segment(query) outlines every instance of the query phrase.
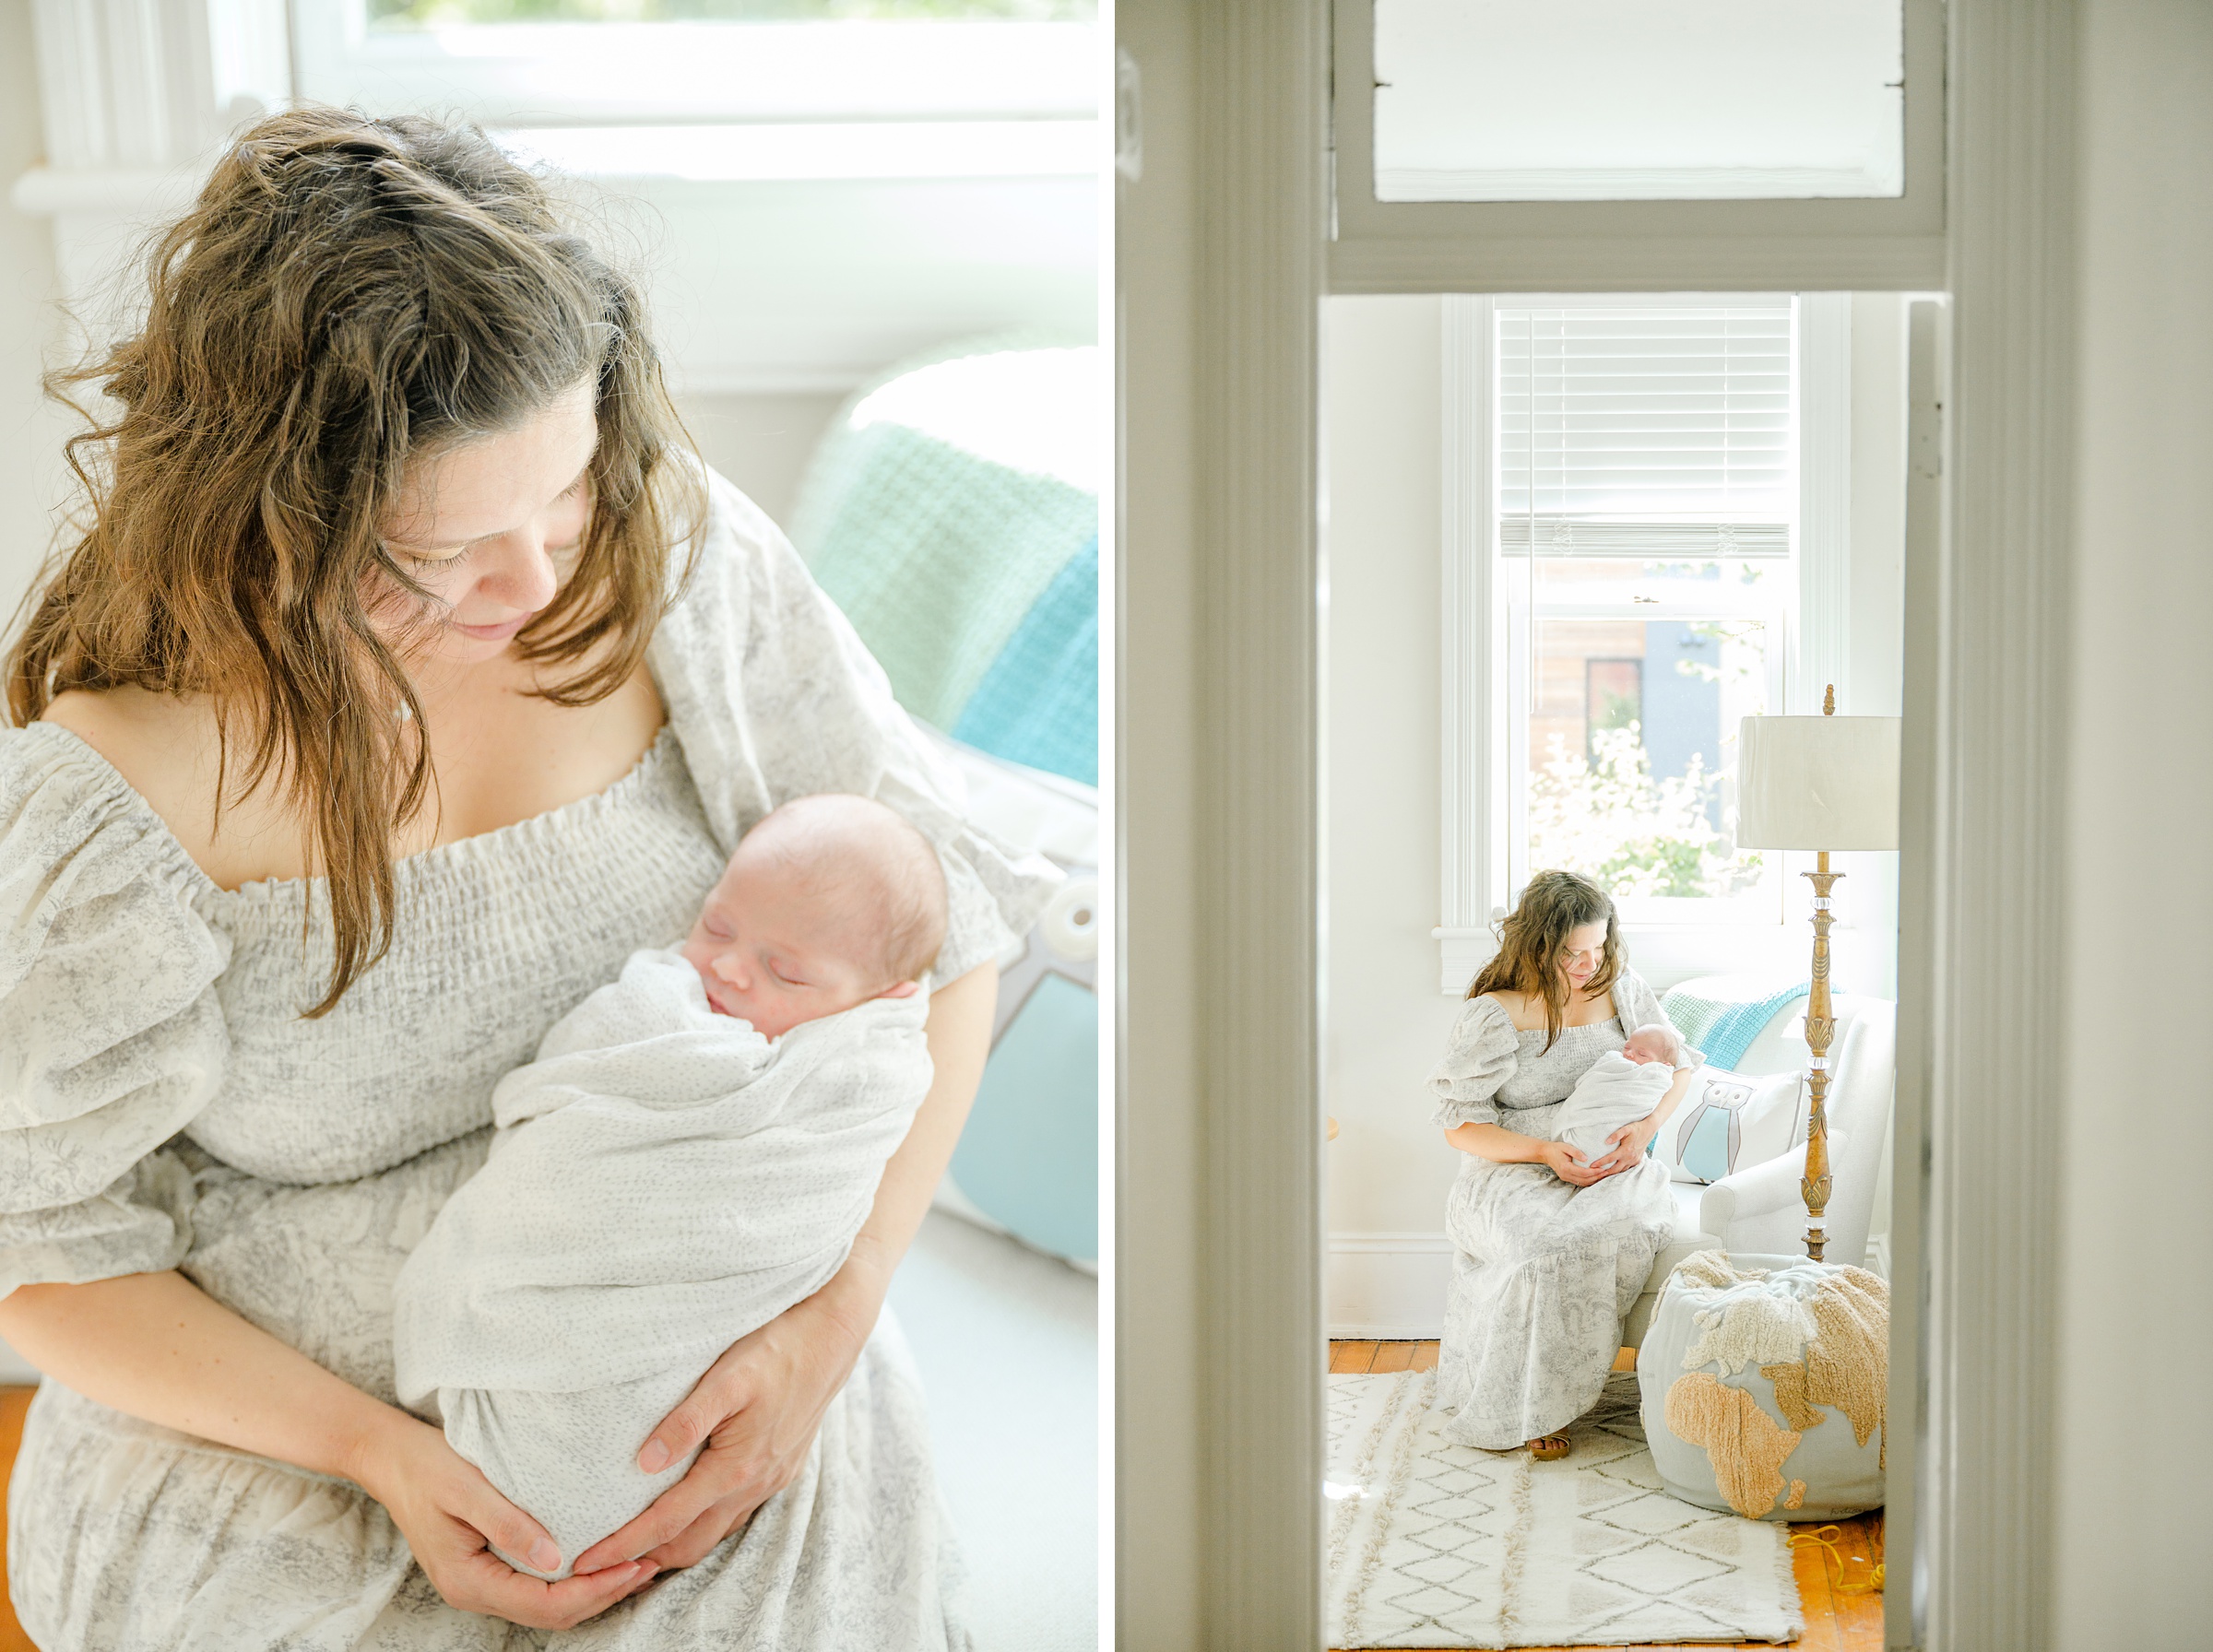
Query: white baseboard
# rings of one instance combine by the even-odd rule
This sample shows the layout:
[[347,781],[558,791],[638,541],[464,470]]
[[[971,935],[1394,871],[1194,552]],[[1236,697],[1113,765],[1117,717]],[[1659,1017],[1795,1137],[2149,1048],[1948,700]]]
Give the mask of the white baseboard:
[[1441,1232],[1338,1232],[1328,1236],[1324,1308],[1329,1337],[1339,1339],[1433,1339],[1440,1335],[1446,1291],[1450,1277],[1453,1247]]
[[1871,1236],[1868,1242],[1864,1264],[1865,1268],[1888,1281],[1891,1276],[1890,1262],[1890,1244],[1888,1231]]

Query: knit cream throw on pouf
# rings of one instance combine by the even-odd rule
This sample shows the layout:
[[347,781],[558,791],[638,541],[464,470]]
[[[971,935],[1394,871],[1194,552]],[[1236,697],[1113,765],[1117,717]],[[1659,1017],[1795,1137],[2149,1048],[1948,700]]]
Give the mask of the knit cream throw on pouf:
[[1327,1646],[1340,1648],[1555,1646],[1795,1639],[1803,1622],[1784,1528],[1694,1506],[1666,1493],[1644,1443],[1632,1376],[1613,1377],[1598,1405],[1568,1429],[1575,1448],[1567,1459],[1535,1463],[1525,1449],[1496,1453],[1447,1443],[1431,1407],[1434,1372],[1329,1377]]

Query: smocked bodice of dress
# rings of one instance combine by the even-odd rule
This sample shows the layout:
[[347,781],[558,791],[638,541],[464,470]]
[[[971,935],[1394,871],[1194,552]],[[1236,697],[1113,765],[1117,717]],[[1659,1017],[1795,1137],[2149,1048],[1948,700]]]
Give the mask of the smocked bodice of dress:
[[607,790],[514,825],[437,847],[397,863],[393,947],[325,1016],[309,1021],[298,1013],[320,997],[331,963],[331,930],[306,880],[249,884],[232,893],[202,880],[192,905],[231,941],[231,963],[216,985],[231,1046],[220,1086],[184,1133],[219,1161],[260,1177],[292,1183],[325,1183],[370,1174],[492,1122],[491,1090],[502,1074],[528,1060],[550,1025],[617,973],[633,950],[669,943],[685,933],[724,864],[673,737],[666,728],[634,767]]
[[[1549,1044],[1545,1028],[1519,1029],[1503,1005],[1486,994],[1465,1000],[1443,1056],[1430,1077],[1429,1088],[1437,1102],[1434,1122],[1447,1129],[1464,1123],[1497,1124],[1523,1134],[1549,1135],[1550,1115],[1536,1118],[1534,1111],[1560,1103],[1602,1054],[1621,1048],[1631,1032],[1664,1020],[1657,996],[1636,972],[1624,970],[1611,989],[1615,1016],[1579,1026],[1563,1027]],[[1703,1062],[1702,1053],[1686,1048],[1682,1063],[1692,1067]]]

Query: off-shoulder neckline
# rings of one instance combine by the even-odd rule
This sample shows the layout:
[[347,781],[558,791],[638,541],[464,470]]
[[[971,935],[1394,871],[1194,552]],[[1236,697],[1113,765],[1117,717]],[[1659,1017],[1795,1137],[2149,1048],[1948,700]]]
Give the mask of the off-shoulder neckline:
[[[1622,1014],[1621,993],[1631,983],[1641,984],[1641,978],[1630,970],[1626,969],[1608,991],[1607,1002],[1613,1007],[1607,1020],[1618,1020]],[[1488,992],[1469,997],[1465,1001],[1469,1007],[1482,1006],[1505,1020],[1508,1025],[1513,1025],[1510,1011]],[[1541,1024],[1536,1030],[1515,1027],[1515,1031],[1543,1031]],[[1603,1025],[1605,1021],[1602,1021],[1582,1025]],[[1563,1026],[1563,1032],[1576,1029]]]
[[[614,806],[644,784],[649,772],[659,768],[676,744],[672,723],[665,721],[648,747],[623,774],[605,787],[540,813],[475,834],[448,841],[395,860],[395,875],[420,878],[506,844],[541,837],[579,817],[596,814]],[[166,820],[106,757],[73,730],[41,719],[16,731],[27,735],[44,730],[65,742],[131,814],[144,824],[203,893],[230,900],[267,901],[303,894],[325,884],[322,876],[247,880],[232,891],[218,883],[183,844]]]

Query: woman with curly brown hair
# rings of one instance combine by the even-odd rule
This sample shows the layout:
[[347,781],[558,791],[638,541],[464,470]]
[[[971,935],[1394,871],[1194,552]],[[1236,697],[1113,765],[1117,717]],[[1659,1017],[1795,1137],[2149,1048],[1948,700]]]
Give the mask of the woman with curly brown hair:
[[1675,1078],[1651,1115],[1613,1131],[1605,1151],[1588,1159],[1555,1137],[1560,1105],[1603,1054],[1622,1049],[1632,1031],[1663,1021],[1656,996],[1624,962],[1613,902],[1594,881],[1568,871],[1536,873],[1500,927],[1500,950],[1471,984],[1446,1055],[1429,1080],[1448,1141],[1466,1156],[1449,1198],[1446,1229],[1456,1248],[1438,1365],[1438,1403],[1456,1411],[1444,1431],[1455,1442],[1497,1450],[1526,1445],[1541,1458],[1568,1455],[1565,1427],[1597,1401],[1620,1344],[1621,1321],[1638,1297],[1673,1224],[1665,1168],[1644,1156],[1647,1144],[1684,1095],[1703,1055],[1686,1047],[1676,1058]]
[[[916,1377],[881,1304],[974,1096],[989,1030],[996,956],[1050,889],[973,832],[865,651],[761,513],[683,454],[634,289],[560,220],[547,189],[475,132],[304,109],[247,132],[153,253],[144,323],[88,372],[116,410],[71,449],[88,494],[80,529],[33,599],[6,663],[12,727],[0,736],[0,1334],[46,1372],[14,1473],[7,1556],[18,1615],[46,1648],[478,1649],[557,1647],[935,1648],[961,1645]],[[625,1528],[569,1557],[392,1393],[392,1279],[444,1200],[485,1158],[494,1082],[633,950],[680,936],[741,833],[785,798],[828,790],[875,796],[910,819],[939,850],[952,906],[927,1032],[936,1077],[846,1264],[825,1289],[733,1347],[636,1451],[645,1473],[705,1447],[684,1478]],[[509,1569],[491,1547],[579,1575],[552,1584]]]

